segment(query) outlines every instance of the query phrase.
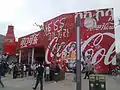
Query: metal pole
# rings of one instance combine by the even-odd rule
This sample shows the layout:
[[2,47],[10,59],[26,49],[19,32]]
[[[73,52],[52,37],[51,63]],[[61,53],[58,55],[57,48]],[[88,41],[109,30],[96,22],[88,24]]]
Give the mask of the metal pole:
[[81,80],[81,44],[80,31],[80,17],[78,14],[76,18],[75,17],[76,21],[76,40],[77,48],[76,52],[77,50],[76,58],[77,56],[76,60],[77,58],[76,63],[76,90],[82,90],[82,89],[81,85],[82,87]]

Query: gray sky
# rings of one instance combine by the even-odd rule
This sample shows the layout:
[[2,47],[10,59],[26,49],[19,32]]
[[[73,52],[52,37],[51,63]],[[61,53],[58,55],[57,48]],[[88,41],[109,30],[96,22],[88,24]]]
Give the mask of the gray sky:
[[[120,17],[120,0],[0,0],[0,34],[1,34],[5,35],[7,30],[7,26],[12,24],[13,25],[15,26],[15,35],[17,38],[31,33],[40,30],[34,24],[35,22],[39,24],[41,24],[45,21],[62,14],[65,13],[78,12],[86,10],[108,8],[114,8],[114,12],[115,22],[117,25],[117,17]],[[120,26],[117,26],[115,31],[116,35],[116,40],[117,52],[120,51],[120,30],[119,32]]]

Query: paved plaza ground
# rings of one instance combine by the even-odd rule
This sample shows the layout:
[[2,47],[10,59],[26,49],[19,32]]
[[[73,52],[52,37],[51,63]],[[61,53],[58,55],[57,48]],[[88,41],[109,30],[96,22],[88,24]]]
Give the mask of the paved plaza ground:
[[[2,79],[5,85],[5,87],[3,88],[0,87],[0,90],[32,90],[32,88],[34,85],[35,81],[32,77],[20,78],[16,79],[12,79],[12,76],[8,75],[6,77]],[[52,82],[44,82],[44,90],[76,90],[75,85],[77,83],[73,82],[73,76],[75,75],[68,73],[66,75],[66,79],[62,81],[56,82],[58,83]],[[105,90],[120,90],[120,78],[116,79],[112,79],[114,78],[111,76],[105,75],[106,79],[106,87],[107,89]],[[89,90],[89,80],[87,79],[83,79],[83,74],[82,77],[82,90]],[[38,87],[36,90],[40,90]]]

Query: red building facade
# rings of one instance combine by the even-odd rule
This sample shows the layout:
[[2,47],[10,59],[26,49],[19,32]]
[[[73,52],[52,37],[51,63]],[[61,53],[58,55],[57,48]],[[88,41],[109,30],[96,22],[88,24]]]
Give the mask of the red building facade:
[[101,72],[108,72],[109,70],[114,68],[116,64],[116,60],[115,43],[114,24],[113,13],[113,9],[109,8],[111,9],[103,9],[87,11],[74,13],[64,14],[52,19],[45,22],[44,23],[44,31],[35,32],[35,33],[19,38],[19,46],[20,52],[19,56],[19,61],[21,61],[21,57],[23,56],[22,51],[25,52],[26,49],[26,51],[29,49],[31,53],[27,55],[30,61],[30,57],[33,64],[35,58],[38,57],[44,57],[45,62],[49,65],[52,61],[56,61],[63,69],[65,67],[65,63],[67,63],[70,61],[75,61],[76,59],[76,32],[75,19],[77,15],[79,15],[81,19],[80,18],[81,24],[80,22],[81,34],[81,52],[82,50],[81,57],[82,61],[88,62],[87,56],[89,55],[90,56],[89,61],[93,64],[95,65],[95,71],[100,73]]

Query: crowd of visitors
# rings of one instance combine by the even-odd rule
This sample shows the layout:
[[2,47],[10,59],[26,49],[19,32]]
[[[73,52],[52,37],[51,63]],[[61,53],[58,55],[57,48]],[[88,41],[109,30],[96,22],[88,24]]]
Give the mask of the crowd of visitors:
[[[41,64],[37,62],[30,65],[23,63],[18,63],[16,62],[8,64],[8,63],[3,61],[1,62],[0,63],[0,83],[2,86],[3,88],[4,86],[4,85],[1,80],[2,75],[4,78],[6,74],[11,74],[13,78],[14,79],[19,78],[23,78],[29,76],[33,76],[37,80],[39,72],[38,68],[40,65]],[[52,64],[48,64],[42,63],[42,65],[44,68],[44,73],[43,71],[44,75],[45,81],[56,81],[54,82],[60,81],[58,80],[60,79],[55,77],[60,73],[60,69],[59,65],[55,62],[50,63]],[[35,89],[37,85],[36,85],[34,89]],[[38,84],[38,81],[37,82]]]
[[[52,64],[46,64],[42,62],[43,63],[37,62],[30,65],[23,63],[18,63],[16,62],[8,64],[8,63],[3,61],[1,62],[0,63],[0,83],[2,86],[3,88],[4,86],[4,85],[1,80],[2,75],[4,78],[6,74],[6,73],[11,74],[12,74],[13,78],[14,79],[19,78],[23,78],[29,76],[33,76],[36,80],[36,84],[34,88],[32,89],[36,89],[39,82],[40,82],[41,86],[41,90],[43,90],[43,76],[45,79],[45,81],[54,81],[56,82],[60,80],[59,77],[58,77],[61,71],[61,69],[58,63],[54,61],[52,62],[50,63]],[[89,80],[89,75],[94,73],[94,65],[88,62],[84,62],[82,63],[83,65],[83,71],[85,72],[85,76],[84,79],[88,78]],[[74,63],[73,67],[73,71],[75,75],[74,79],[76,82],[76,63]]]

